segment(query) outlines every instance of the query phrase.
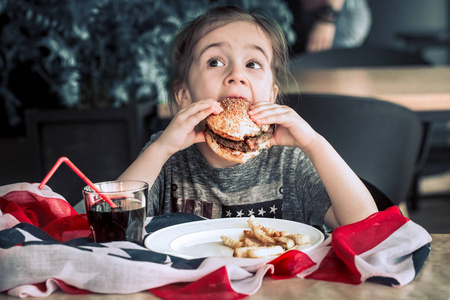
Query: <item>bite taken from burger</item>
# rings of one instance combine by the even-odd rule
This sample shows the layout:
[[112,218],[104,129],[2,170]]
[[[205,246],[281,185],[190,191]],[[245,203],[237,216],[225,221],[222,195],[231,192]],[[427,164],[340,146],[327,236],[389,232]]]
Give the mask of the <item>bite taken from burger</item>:
[[251,103],[249,100],[242,98],[226,98],[218,101],[223,109],[221,113],[216,115],[212,114],[206,118],[205,135],[206,142],[213,151],[220,156],[228,160],[240,163],[244,163],[251,158],[257,156],[262,148],[270,148],[270,140],[274,131],[274,125],[258,125],[251,120],[248,113]]

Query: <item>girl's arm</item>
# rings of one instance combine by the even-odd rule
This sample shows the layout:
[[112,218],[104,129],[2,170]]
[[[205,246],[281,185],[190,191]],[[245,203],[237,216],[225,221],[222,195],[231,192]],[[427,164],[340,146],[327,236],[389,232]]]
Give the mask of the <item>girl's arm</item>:
[[191,104],[177,113],[161,136],[150,145],[120,176],[117,180],[139,180],[147,182],[151,188],[166,161],[175,153],[186,148],[195,143],[204,142],[204,137],[203,132],[195,132],[196,125],[212,113],[216,114],[221,112],[222,109],[216,100],[203,100]]
[[335,150],[321,135],[317,134],[312,143],[306,147],[302,149],[310,159],[314,165],[324,185],[331,200],[332,205],[325,216],[325,220],[326,224],[334,228],[339,226],[356,222],[361,220],[378,211],[372,196],[360,179]]
[[255,105],[249,114],[254,121],[258,124],[276,124],[276,128],[275,133],[271,141],[273,145],[278,145],[293,146],[301,148],[310,159],[314,165],[324,185],[331,200],[332,205],[326,215],[325,220],[326,224],[332,228],[362,220],[378,210],[370,193],[362,182],[330,144],[319,134],[290,107],[265,102]]

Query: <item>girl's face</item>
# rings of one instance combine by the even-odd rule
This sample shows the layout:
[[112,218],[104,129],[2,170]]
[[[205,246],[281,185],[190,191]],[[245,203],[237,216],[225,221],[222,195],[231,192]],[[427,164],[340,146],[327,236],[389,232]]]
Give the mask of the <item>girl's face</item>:
[[265,33],[257,26],[248,22],[240,21],[231,23],[223,27],[218,28],[205,35],[197,44],[194,50],[194,54],[187,82],[185,83],[184,88],[177,93],[176,98],[180,106],[184,107],[195,101],[212,98],[218,100],[228,97],[243,97],[254,103],[260,101],[266,101],[275,102],[278,91],[278,87],[274,84],[271,64],[273,55],[271,43]]

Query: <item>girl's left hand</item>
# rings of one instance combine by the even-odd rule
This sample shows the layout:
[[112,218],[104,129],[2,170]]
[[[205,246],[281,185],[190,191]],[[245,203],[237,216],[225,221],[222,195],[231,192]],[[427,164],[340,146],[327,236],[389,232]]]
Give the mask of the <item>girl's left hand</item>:
[[276,124],[275,132],[271,140],[271,145],[276,145],[293,146],[301,148],[303,150],[307,149],[309,145],[311,145],[319,135],[312,128],[295,110],[288,106],[267,102],[259,102],[253,104],[248,113],[251,119],[258,125],[271,124]]

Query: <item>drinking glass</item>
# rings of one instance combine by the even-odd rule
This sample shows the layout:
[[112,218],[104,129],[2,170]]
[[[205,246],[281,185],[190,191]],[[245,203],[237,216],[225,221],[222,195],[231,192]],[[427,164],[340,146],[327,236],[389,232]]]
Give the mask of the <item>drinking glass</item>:
[[84,187],[83,192],[84,201],[89,224],[94,243],[102,243],[114,241],[129,241],[142,244],[144,235],[144,224],[147,214],[148,185],[146,182],[129,180],[131,181],[112,181],[96,183],[94,185],[101,193],[109,197],[117,207],[114,208],[109,204],[89,186]]

